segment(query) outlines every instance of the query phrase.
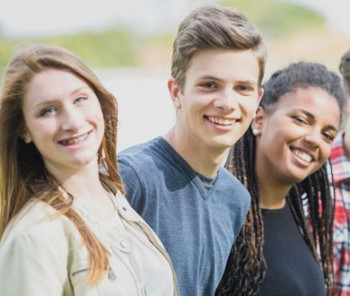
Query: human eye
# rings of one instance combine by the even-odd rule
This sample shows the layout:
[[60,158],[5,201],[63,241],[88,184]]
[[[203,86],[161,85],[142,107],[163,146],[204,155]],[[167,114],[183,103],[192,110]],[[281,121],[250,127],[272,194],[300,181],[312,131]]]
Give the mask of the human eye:
[[335,135],[333,133],[327,132],[323,132],[323,135],[325,139],[329,142],[333,142],[335,138]]
[[77,96],[79,97],[75,98],[74,103],[77,104],[81,104],[83,103],[88,99],[87,96]]
[[206,81],[208,82],[203,82],[199,84],[200,86],[201,87],[205,89],[213,90],[218,88],[218,87],[217,83],[216,83],[212,81]]
[[240,94],[245,95],[249,95],[256,90],[255,89],[253,86],[246,84],[240,84],[236,86],[236,89]]
[[297,122],[298,123],[302,124],[306,124],[308,123],[306,119],[301,116],[300,116],[295,115],[291,116],[293,120]]
[[40,111],[39,116],[41,117],[48,116],[53,114],[58,110],[55,107],[49,106],[44,108]]

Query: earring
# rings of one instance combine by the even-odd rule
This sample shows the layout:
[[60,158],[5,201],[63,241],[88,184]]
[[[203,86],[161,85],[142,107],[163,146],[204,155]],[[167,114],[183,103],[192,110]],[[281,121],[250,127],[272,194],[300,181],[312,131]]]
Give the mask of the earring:
[[260,133],[261,132],[257,129],[253,129],[252,131],[255,136],[259,135]]

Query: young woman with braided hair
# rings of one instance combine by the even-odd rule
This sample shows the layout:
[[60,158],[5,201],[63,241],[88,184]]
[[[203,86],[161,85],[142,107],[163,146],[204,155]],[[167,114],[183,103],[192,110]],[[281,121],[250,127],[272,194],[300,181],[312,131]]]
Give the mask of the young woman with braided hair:
[[344,100],[339,77],[321,64],[300,62],[276,72],[264,86],[264,94],[251,127],[237,143],[231,151],[226,166],[246,187],[252,196],[251,208],[244,225],[231,251],[224,275],[216,291],[216,295],[246,295],[321,296],[331,292],[333,283],[332,262],[332,237],[333,205],[331,189],[327,178],[326,161],[330,155],[332,143],[337,134],[343,108]]

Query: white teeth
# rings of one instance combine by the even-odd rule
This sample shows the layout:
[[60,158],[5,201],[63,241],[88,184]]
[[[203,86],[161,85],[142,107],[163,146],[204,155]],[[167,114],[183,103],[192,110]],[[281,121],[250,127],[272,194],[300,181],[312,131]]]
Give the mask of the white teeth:
[[64,140],[60,142],[64,145],[71,145],[76,144],[85,140],[86,139],[88,134],[84,134],[86,135],[83,135],[79,137],[73,139],[65,140]]
[[294,149],[293,151],[292,149],[293,154],[295,155],[304,161],[309,162],[313,161],[312,160],[312,157],[308,154],[302,151]]
[[209,121],[217,124],[224,125],[232,125],[233,121],[233,120],[228,119],[224,119],[212,117],[208,117]]

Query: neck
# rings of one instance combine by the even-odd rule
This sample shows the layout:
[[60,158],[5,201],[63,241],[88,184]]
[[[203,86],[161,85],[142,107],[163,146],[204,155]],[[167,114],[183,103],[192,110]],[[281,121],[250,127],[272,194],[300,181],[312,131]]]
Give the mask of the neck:
[[259,186],[260,200],[260,207],[263,209],[279,209],[284,207],[286,201],[286,197],[289,191],[290,187],[288,188],[280,188],[268,185],[266,186]]
[[94,177],[90,176],[89,178],[73,175],[68,178],[62,183],[62,187],[67,191],[73,195],[76,199],[80,199],[81,197],[88,198],[100,195],[105,192],[105,190],[98,176]]
[[197,145],[193,140],[189,139],[185,139],[173,128],[163,137],[181,156],[190,165],[192,169],[201,174],[205,176],[210,178],[215,177],[219,169],[224,163],[227,157],[228,149],[209,149],[203,145]]
[[255,171],[259,188],[260,203],[260,207],[264,209],[279,209],[284,207],[286,201],[286,197],[293,184],[292,182],[282,176],[280,176],[278,172],[273,170],[271,172],[271,168],[270,162],[266,161],[265,162],[266,158],[259,149],[257,145],[255,158],[256,160],[255,167]]
[[77,198],[81,196],[87,197],[95,195],[102,192],[103,187],[99,177],[99,171],[97,162],[95,163],[93,162],[82,168],[75,170],[64,170],[63,168],[55,170],[53,169],[49,170],[63,188]]
[[272,176],[267,172],[262,173],[262,172],[257,171],[257,176],[259,188],[260,202],[260,207],[264,209],[276,209],[283,208],[285,204],[285,200],[288,193],[292,186],[291,184],[284,184]]

